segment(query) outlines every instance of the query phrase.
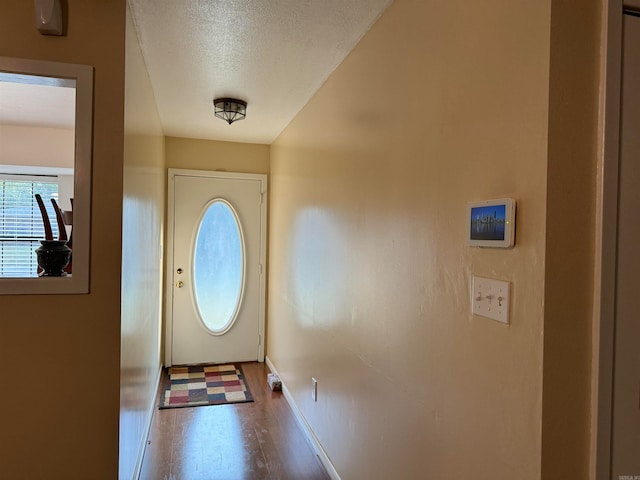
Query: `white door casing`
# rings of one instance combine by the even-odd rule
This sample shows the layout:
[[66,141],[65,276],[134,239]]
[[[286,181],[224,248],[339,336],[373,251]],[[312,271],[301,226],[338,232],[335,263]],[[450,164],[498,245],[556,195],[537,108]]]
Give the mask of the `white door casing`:
[[[168,187],[167,290],[165,365],[232,362],[237,361],[264,360],[265,276],[264,270],[266,243],[266,175],[169,169]],[[237,234],[227,232],[224,238],[237,238],[242,246],[244,275],[238,297],[237,318],[233,314],[233,308],[229,309],[233,323],[217,329],[209,324],[203,302],[211,299],[201,280],[203,268],[193,269],[197,245],[209,245],[209,241],[198,240],[202,219],[213,210],[223,212],[227,218],[235,217],[238,223]],[[226,296],[233,304],[236,296]]]

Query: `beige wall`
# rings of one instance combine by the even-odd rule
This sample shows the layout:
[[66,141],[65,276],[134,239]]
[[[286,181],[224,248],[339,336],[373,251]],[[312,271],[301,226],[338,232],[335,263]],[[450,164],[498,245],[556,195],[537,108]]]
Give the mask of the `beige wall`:
[[260,144],[250,144],[172,137],[166,137],[165,142],[167,162],[167,168],[176,168],[200,170],[220,170],[232,172],[269,174],[269,146]]
[[68,0],[69,20],[68,36],[61,38],[41,36],[34,27],[33,2],[10,0],[2,3],[0,19],[0,55],[85,64],[95,66],[94,79],[93,172],[90,293],[85,295],[0,296],[0,364],[6,372],[11,372],[11,391],[20,393],[0,395],[0,409],[3,413],[0,458],[3,477],[18,479],[112,479],[118,476],[118,433],[120,334],[120,245],[122,188],[125,0],[93,1]]
[[0,165],[40,166],[64,168],[74,168],[74,156],[75,140],[74,131],[70,129],[9,125],[0,125]]
[[[550,2],[442,2],[397,0],[278,139],[272,148],[269,319],[268,354],[342,478],[514,479],[540,479],[546,180],[550,14]],[[516,248],[509,250],[471,248],[465,245],[466,202],[510,196],[518,201]],[[470,281],[473,274],[512,282],[511,327],[470,313]],[[311,376],[319,381],[318,403],[310,401]]]
[[123,191],[122,298],[121,396],[120,427],[120,478],[132,478],[141,461],[150,419],[153,412],[160,365],[160,334],[162,315],[162,269],[166,178],[163,133],[152,90],[129,9],[127,9],[125,99],[124,180]]
[[600,29],[601,1],[554,0],[551,15],[550,77],[547,176],[547,210],[545,251],[544,338],[542,452],[542,479],[589,478],[589,451],[591,407],[590,403],[593,305],[596,174],[597,167],[596,122],[598,107]]

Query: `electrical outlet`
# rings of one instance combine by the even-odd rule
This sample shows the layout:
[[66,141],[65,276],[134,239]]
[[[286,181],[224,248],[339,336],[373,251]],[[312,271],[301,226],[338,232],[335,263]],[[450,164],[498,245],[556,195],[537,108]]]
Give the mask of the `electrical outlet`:
[[472,281],[472,313],[478,315],[493,319],[502,323],[509,324],[509,283],[502,281],[473,276]]
[[312,399],[317,402],[317,381],[316,379],[312,377]]

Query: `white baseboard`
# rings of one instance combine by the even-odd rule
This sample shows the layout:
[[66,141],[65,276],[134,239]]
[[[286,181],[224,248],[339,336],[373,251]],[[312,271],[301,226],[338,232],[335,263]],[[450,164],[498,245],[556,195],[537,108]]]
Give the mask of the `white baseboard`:
[[[297,406],[292,396],[288,390],[284,381],[282,383],[282,388],[283,394],[289,405],[298,423],[327,472],[332,480],[341,480],[338,474],[328,456],[322,447],[320,442],[307,422],[302,413]],[[271,372],[279,376],[277,371],[267,355],[265,361]]]
[[152,423],[153,415],[155,411],[158,392],[163,368],[163,364],[160,364],[155,381],[152,383],[155,385],[154,392],[147,410],[147,417],[145,423],[145,434],[142,439],[142,443],[139,447],[139,451],[132,479],[135,480],[139,479],[141,471],[144,456]]

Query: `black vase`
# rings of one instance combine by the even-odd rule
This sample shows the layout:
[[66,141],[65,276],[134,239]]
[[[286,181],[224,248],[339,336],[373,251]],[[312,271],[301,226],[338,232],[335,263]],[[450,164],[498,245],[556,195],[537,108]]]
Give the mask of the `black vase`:
[[70,261],[72,250],[66,245],[66,241],[54,240],[40,240],[41,246],[36,251],[38,265],[43,269],[39,276],[66,276],[67,274],[64,269]]

